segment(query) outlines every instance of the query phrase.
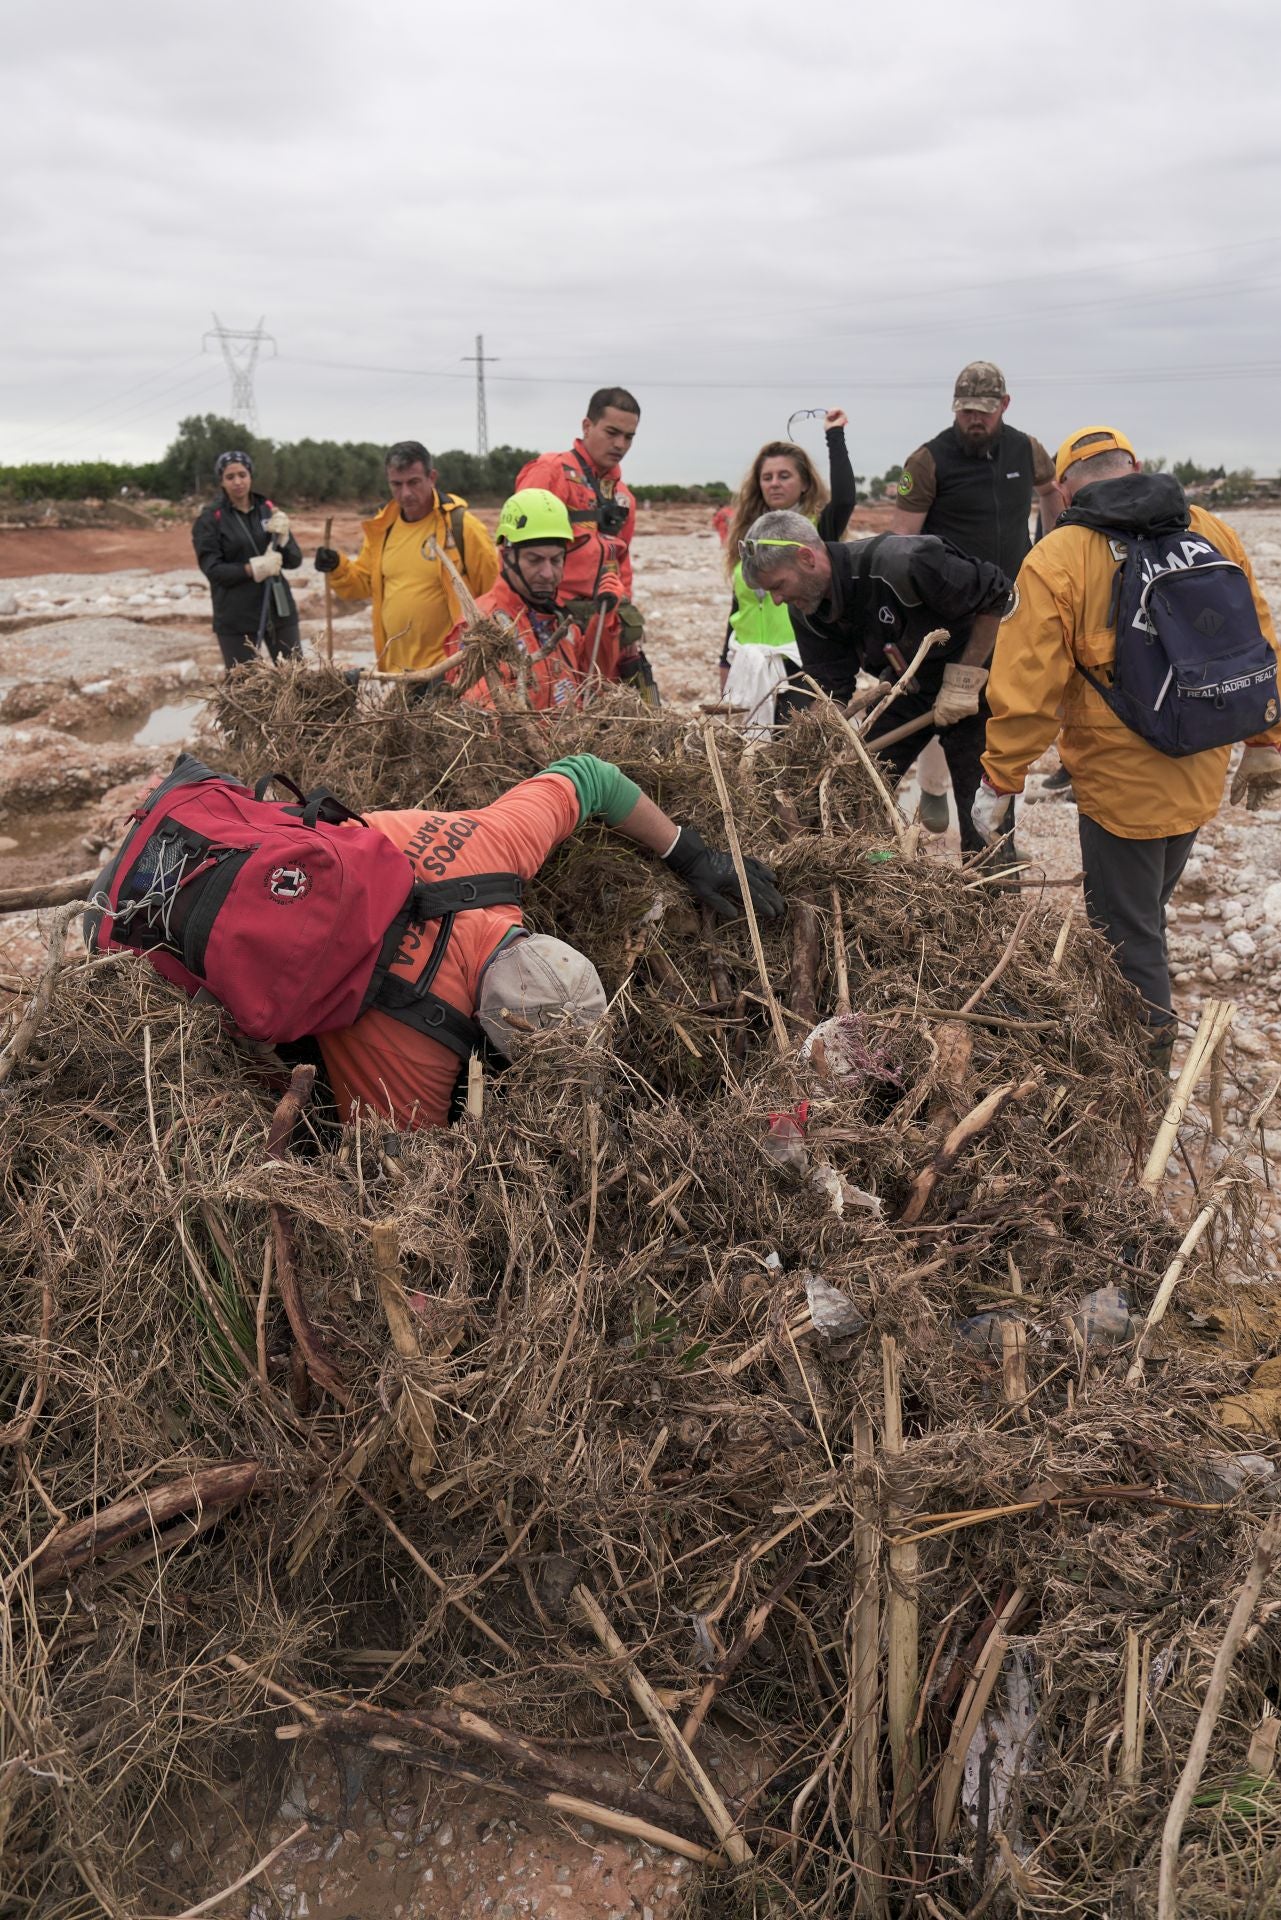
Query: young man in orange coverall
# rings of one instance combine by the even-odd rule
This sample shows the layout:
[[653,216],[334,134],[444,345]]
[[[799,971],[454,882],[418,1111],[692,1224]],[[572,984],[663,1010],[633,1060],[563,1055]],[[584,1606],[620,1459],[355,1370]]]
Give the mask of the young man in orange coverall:
[[[645,690],[654,688],[653,676],[641,646],[643,619],[631,600],[632,581],[631,544],[635,527],[636,501],[622,480],[620,464],[630,448],[639,424],[640,405],[626,389],[602,388],[591,396],[580,437],[567,452],[543,454],[526,466],[517,477],[517,489],[544,488],[565,502],[577,539],[567,558],[559,603],[581,624],[589,645],[584,667],[590,673],[593,664],[604,680],[625,680]],[[624,599],[617,607],[609,608],[607,578],[612,572],[621,577]]]
[[[528,704],[534,711],[577,702],[584,675],[582,656],[583,634],[558,603],[567,552],[573,543],[573,533],[564,503],[545,489],[524,489],[512,495],[502,508],[495,533],[502,569],[498,583],[476,603],[481,614],[501,616],[512,625],[528,659],[524,677]],[[519,684],[514,668],[505,662],[474,683],[462,696],[465,701],[489,708],[494,705],[491,679],[511,690]],[[444,643],[447,655],[460,652],[466,640],[467,624],[461,621]],[[621,583],[609,575],[616,598],[621,597]]]
[[[743,908],[731,855],[706,846],[694,828],[677,825],[614,765],[582,753],[557,762],[482,808],[452,814],[418,811],[370,812],[363,817],[405,852],[420,880],[490,875],[535,876],[556,847],[585,819],[595,816],[665,862],[696,898],[722,917],[735,918]],[[519,1030],[504,1023],[509,1010],[527,1027],[545,1024],[549,1018],[594,1019],[605,1011],[605,995],[591,962],[558,940],[524,934],[520,905],[506,904],[459,911],[446,929],[443,955],[436,965],[437,932],[397,955],[388,978],[420,983],[429,974],[432,994],[465,1023],[475,1019],[500,1050],[508,1051]],[[347,1028],[316,1036],[340,1117],[344,1122],[364,1107],[402,1129],[447,1125],[454,1086],[474,1039],[464,1031],[453,1047],[373,1008]],[[786,906],[767,867],[749,856],[744,862],[755,910],[766,919],[779,916]]]

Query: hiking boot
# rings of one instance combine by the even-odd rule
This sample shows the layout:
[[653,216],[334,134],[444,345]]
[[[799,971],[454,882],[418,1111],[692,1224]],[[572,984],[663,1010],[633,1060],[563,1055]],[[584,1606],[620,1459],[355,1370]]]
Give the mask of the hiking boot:
[[921,790],[919,797],[919,816],[922,826],[933,835],[940,835],[946,833],[950,820],[949,800],[947,794],[936,794]]
[[1071,794],[1073,785],[1072,776],[1064,766],[1060,765],[1054,772],[1044,778],[1042,782],[1042,791],[1046,793],[1063,794]]

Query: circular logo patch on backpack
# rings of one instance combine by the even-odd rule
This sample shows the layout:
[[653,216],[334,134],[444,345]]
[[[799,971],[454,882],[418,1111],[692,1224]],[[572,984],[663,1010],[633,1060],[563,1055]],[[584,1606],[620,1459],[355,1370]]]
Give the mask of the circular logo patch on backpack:
[[305,869],[299,865],[285,865],[274,868],[267,878],[267,889],[273,898],[282,902],[296,901],[304,897],[310,889],[311,881]]

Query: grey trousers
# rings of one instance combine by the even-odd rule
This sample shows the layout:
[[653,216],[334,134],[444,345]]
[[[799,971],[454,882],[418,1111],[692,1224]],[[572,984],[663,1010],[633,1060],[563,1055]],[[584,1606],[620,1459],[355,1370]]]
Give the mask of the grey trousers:
[[1149,1027],[1166,1027],[1174,1020],[1166,935],[1166,907],[1195,843],[1196,832],[1161,838],[1134,840],[1119,838],[1081,813],[1079,825],[1087,915],[1092,925],[1106,936],[1113,948],[1121,971],[1143,997]]

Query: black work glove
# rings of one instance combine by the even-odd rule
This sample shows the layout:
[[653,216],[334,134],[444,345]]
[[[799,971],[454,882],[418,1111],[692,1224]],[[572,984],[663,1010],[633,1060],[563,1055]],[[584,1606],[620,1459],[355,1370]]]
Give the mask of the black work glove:
[[333,549],[321,546],[317,551],[315,558],[315,567],[318,572],[325,574],[335,571],[341,563],[341,556],[339,552]]
[[[694,895],[722,917],[729,919],[740,917],[743,911],[741,891],[730,853],[709,849],[696,829],[683,825],[675,845],[665,857],[665,864],[678,875]],[[753,857],[746,855],[743,862],[754,908],[765,919],[773,919],[784,914],[786,902],[774,884],[772,869]]]

